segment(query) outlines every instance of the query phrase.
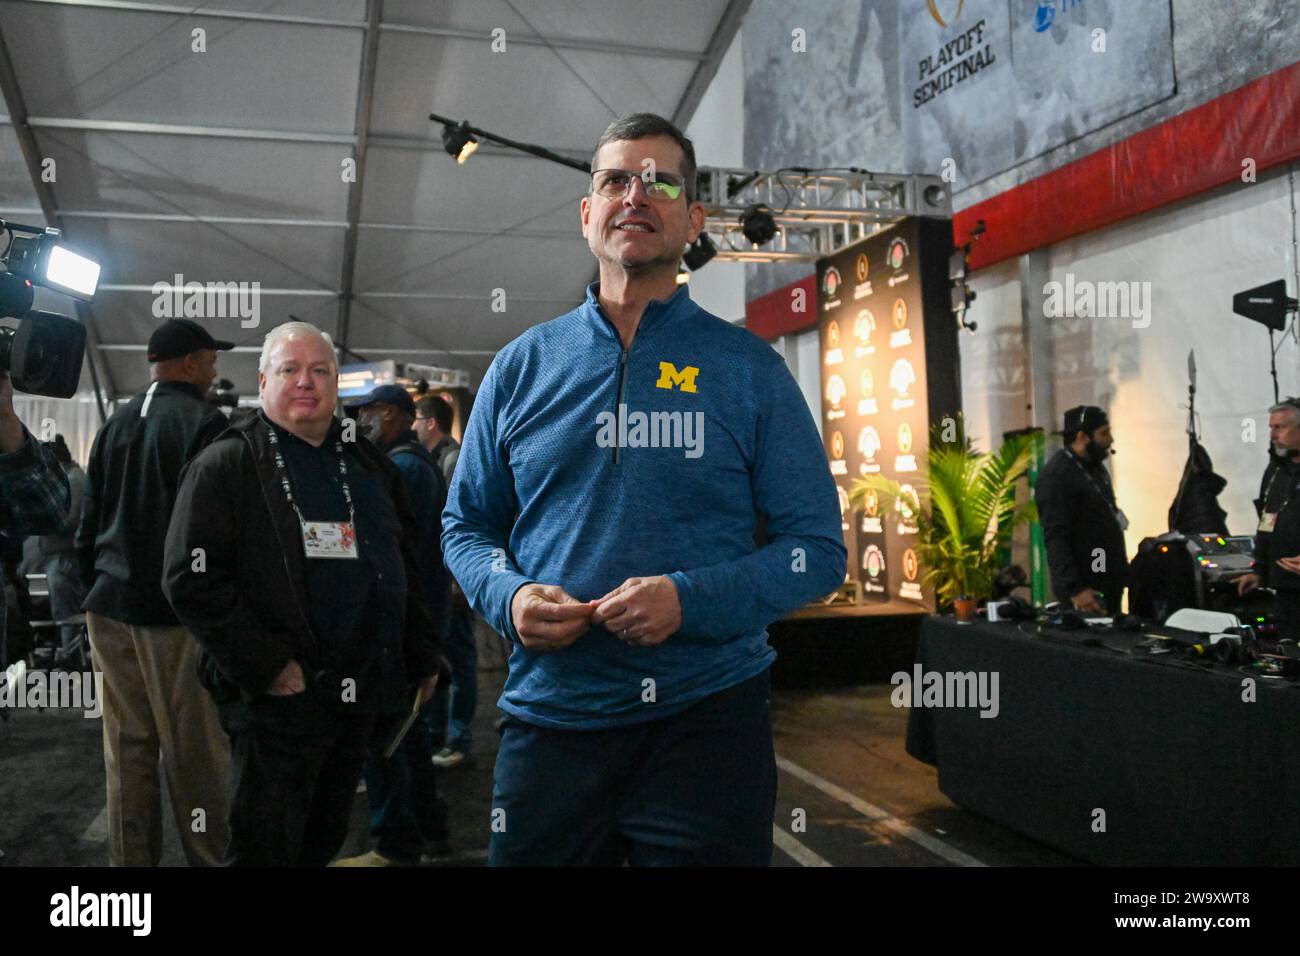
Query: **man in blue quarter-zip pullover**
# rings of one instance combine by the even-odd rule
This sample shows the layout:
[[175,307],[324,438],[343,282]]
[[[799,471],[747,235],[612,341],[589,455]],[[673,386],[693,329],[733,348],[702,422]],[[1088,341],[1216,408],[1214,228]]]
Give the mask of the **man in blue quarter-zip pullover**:
[[[778,354],[752,334],[698,308],[675,279],[684,247],[702,231],[706,212],[695,199],[695,159],[692,144],[666,119],[641,113],[610,125],[596,146],[590,194],[581,201],[582,229],[601,269],[582,306],[529,330],[499,352],[481,383],[442,520],[445,559],[474,608],[516,646],[499,706],[506,714],[495,772],[491,865],[770,864],[776,779],[770,711],[766,625],[842,583],[846,565],[836,492],[813,419],[798,387]],[[758,517],[766,520],[766,544],[753,539]]]

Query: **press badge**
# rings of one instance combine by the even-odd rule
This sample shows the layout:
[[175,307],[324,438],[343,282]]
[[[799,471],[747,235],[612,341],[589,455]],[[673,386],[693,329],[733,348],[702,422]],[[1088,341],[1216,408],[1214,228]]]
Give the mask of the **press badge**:
[[1268,533],[1274,532],[1277,518],[1277,513],[1264,512],[1260,518],[1258,529],[1259,532]]
[[303,538],[304,553],[307,558],[330,558],[353,559],[359,558],[354,525],[350,522],[329,522],[303,521],[301,525]]

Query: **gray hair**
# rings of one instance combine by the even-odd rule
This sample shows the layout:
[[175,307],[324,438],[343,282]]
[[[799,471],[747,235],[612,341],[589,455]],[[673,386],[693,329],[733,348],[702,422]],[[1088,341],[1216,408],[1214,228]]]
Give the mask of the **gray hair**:
[[653,113],[637,113],[615,121],[608,126],[598,141],[594,150],[591,165],[595,170],[597,157],[602,147],[611,142],[636,140],[656,136],[665,136],[674,140],[682,150],[683,156],[680,173],[685,180],[685,191],[688,202],[695,202],[697,167],[693,143],[669,120]]
[[337,371],[337,359],[334,354],[334,345],[329,335],[310,323],[299,321],[290,321],[277,326],[270,330],[265,337],[259,361],[259,371],[265,373],[269,366],[271,355],[275,347],[283,340],[296,335],[314,335],[323,341],[330,350],[331,359]]
[[1282,412],[1290,412],[1294,422],[1300,419],[1300,400],[1294,399],[1288,399],[1269,408],[1269,415]]

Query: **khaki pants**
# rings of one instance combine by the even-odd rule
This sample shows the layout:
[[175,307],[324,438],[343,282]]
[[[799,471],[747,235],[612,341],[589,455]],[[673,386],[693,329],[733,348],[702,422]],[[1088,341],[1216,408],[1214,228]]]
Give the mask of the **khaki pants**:
[[161,858],[162,814],[159,774],[160,756],[181,844],[190,865],[218,865],[224,860],[229,834],[230,747],[211,697],[199,682],[197,670],[198,645],[185,627],[138,627],[88,611],[87,620],[95,670],[103,673],[103,721],[110,855],[113,866],[157,866]]

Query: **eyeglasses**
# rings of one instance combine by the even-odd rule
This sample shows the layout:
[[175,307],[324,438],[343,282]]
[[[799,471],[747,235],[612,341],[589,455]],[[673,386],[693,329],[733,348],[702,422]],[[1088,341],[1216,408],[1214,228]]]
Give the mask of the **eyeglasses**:
[[647,195],[650,199],[661,202],[675,202],[682,194],[685,184],[685,177],[675,173],[656,171],[654,176],[621,169],[601,169],[592,172],[592,190],[607,200],[620,200],[628,193],[634,180],[641,179]]

